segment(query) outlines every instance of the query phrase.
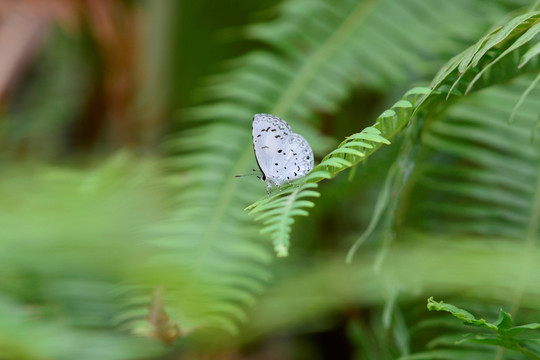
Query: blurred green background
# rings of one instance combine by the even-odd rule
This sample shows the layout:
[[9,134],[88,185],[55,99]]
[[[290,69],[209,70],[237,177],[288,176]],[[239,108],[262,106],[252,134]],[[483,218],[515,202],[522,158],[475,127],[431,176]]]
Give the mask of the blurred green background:
[[[528,67],[517,69],[521,53],[513,53],[490,71],[478,90],[427,109],[366,161],[322,184],[308,217],[297,218],[292,228],[290,257],[276,259],[270,238],[243,208],[266,196],[265,185],[255,178],[233,178],[256,167],[251,144],[251,121],[254,113],[271,113],[284,119],[310,142],[318,161],[348,136],[370,125],[411,87],[428,85],[448,60],[470,47],[490,31],[504,30],[514,17],[535,9],[537,3],[524,0],[332,0],[196,1],[166,0],[0,0],[0,359],[523,359],[524,353],[475,343],[455,345],[470,330],[448,315],[427,312],[426,299],[430,296],[453,303],[494,322],[501,307],[519,324],[540,322],[540,249],[540,148],[537,135],[540,110],[537,50]],[[485,57],[492,60],[521,32],[540,22],[538,13],[520,24]],[[351,264],[345,264],[346,253],[359,238],[362,243]],[[462,78],[466,85],[486,64],[481,62]],[[531,349],[539,353],[538,335],[529,335]],[[540,41],[535,33],[527,49]]]

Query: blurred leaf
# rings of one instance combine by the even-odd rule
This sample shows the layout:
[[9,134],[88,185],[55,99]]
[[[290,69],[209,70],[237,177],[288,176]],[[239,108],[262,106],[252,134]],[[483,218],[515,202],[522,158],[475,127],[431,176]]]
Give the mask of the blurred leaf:
[[487,322],[483,319],[476,319],[472,314],[467,311],[450,304],[445,304],[442,302],[435,302],[432,297],[428,299],[428,309],[438,311],[445,311],[450,313],[454,316],[463,321],[467,324],[484,328],[491,330],[496,330],[499,328],[495,325]]
[[3,274],[0,325],[0,358],[12,359],[67,358],[96,359],[124,359],[155,354],[159,349],[147,341],[130,337],[116,330],[112,319],[120,307],[121,301],[117,294],[118,284],[142,278],[136,272],[149,261],[154,250],[144,245],[143,229],[161,216],[163,204],[160,204],[161,192],[154,180],[155,166],[150,162],[135,164],[127,154],[119,154],[101,167],[92,170],[84,171],[55,167],[21,165],[17,168],[5,165],[1,166],[0,196],[3,200],[0,210],[0,270]]
[[463,340],[482,344],[499,346],[520,352],[532,359],[540,359],[540,353],[527,348],[527,340],[519,340],[514,337],[524,330],[540,329],[540,324],[536,323],[523,325],[518,327],[513,327],[513,322],[510,315],[501,309],[499,317],[495,323],[489,323],[482,319],[477,319],[470,313],[453,305],[434,301],[432,297],[428,299],[428,310],[445,311],[450,313],[459,319],[464,321],[465,324],[474,326],[493,331],[495,336],[490,335],[484,336],[476,336]]

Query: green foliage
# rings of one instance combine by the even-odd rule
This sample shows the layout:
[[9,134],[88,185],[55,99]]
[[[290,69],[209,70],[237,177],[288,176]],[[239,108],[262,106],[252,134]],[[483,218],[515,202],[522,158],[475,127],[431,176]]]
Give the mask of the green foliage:
[[[178,114],[178,132],[168,136],[165,159],[145,159],[120,153],[99,165],[31,165],[20,161],[2,165],[0,183],[0,269],[2,274],[0,332],[0,358],[135,358],[177,352],[194,359],[211,344],[228,349],[278,333],[318,333],[335,329],[338,316],[359,356],[367,359],[416,358],[478,359],[490,354],[480,343],[510,347],[534,342],[521,337],[536,324],[513,327],[509,315],[492,324],[444,304],[445,308],[496,333],[495,337],[473,338],[458,349],[450,348],[457,336],[443,319],[426,324],[414,305],[428,294],[462,296],[479,308],[494,300],[509,306],[514,317],[523,308],[537,312],[540,293],[537,268],[540,209],[540,151],[537,143],[530,142],[538,128],[539,12],[506,13],[529,3],[525,1],[413,0],[352,1],[294,0],[282,2],[271,21],[249,26],[245,32],[254,50],[228,63],[221,74],[211,77],[199,92],[200,103]],[[308,139],[320,161],[312,173],[266,198],[262,183],[233,177],[255,166],[249,129],[253,113],[268,112],[283,118]],[[75,95],[65,109],[45,96],[43,106],[33,102],[20,135],[2,128],[2,136],[16,142],[24,136],[34,149],[37,124],[49,130],[43,143],[56,151],[63,131],[80,106]],[[155,289],[165,289],[157,311],[185,337],[170,350],[156,346],[146,338],[158,335],[150,307]],[[72,76],[57,78],[50,74],[60,89],[70,88]],[[359,91],[369,92],[368,109],[358,108]],[[440,333],[432,342],[421,334],[426,327]],[[430,88],[413,86],[412,82],[426,82],[438,70]],[[270,237],[278,257],[291,256],[276,262],[266,238]],[[43,124],[38,122],[47,107],[53,109]],[[338,136],[340,119],[350,125]],[[351,264],[344,264],[344,253],[357,238],[347,257]],[[355,105],[351,112],[344,111],[347,99]],[[339,173],[350,169],[349,183]],[[372,212],[375,191],[381,193]],[[441,68],[442,59],[457,55]],[[16,153],[9,141],[1,145]],[[222,332],[241,335],[232,340]],[[242,211],[247,208],[259,224]]]
[[[422,204],[422,215],[416,213],[411,215],[427,224],[432,215],[456,216],[460,221],[446,221],[443,226],[448,230],[461,233],[470,231],[486,235],[503,235],[516,239],[527,238],[529,242],[534,242],[538,232],[538,163],[540,156],[537,146],[529,141],[535,130],[537,112],[534,99],[526,100],[526,95],[533,91],[530,85],[537,81],[529,76],[520,78],[511,85],[501,88],[492,88],[458,103],[449,109],[446,117],[438,121],[432,120],[424,131],[424,141],[427,146],[418,174],[420,186],[429,189],[437,189],[437,199],[427,199]],[[529,36],[531,29],[537,30],[538,14],[531,13],[526,16],[519,16],[520,22],[511,21],[513,31],[506,32],[507,38],[496,37],[496,41],[483,40],[478,43],[501,44],[495,51],[503,55],[509,48],[516,52],[504,65],[493,65],[495,60],[486,59],[485,66],[502,66],[492,73],[505,74],[505,80],[513,76],[519,76],[524,67],[518,68],[526,52],[535,45],[525,41]],[[478,76],[466,80],[463,73],[453,82],[459,70],[458,62],[452,60],[443,72],[447,77],[438,76],[434,81],[434,87],[444,89],[461,88],[468,89],[479,80]],[[480,52],[487,53],[486,45],[475,50],[466,50],[459,58],[476,58]],[[507,123],[515,114],[514,104],[521,104],[520,120],[511,125]],[[491,81],[500,81],[498,76],[483,74],[484,87]],[[518,50],[514,43],[520,43],[525,49]],[[440,160],[440,154],[446,154],[444,162]],[[528,71],[538,71],[536,65]],[[508,177],[509,171],[514,176]]]
[[266,226],[262,231],[264,234],[270,232],[274,240],[274,248],[278,257],[283,257],[288,255],[288,251],[291,226],[294,221],[292,216],[306,216],[309,214],[302,208],[312,207],[315,205],[311,202],[303,199],[309,196],[314,197],[320,196],[319,192],[311,191],[317,185],[310,182],[296,188],[286,191],[278,197],[274,196],[271,201],[261,200],[256,206],[248,207],[248,209],[252,209],[250,213],[256,215],[259,211],[264,213],[256,218],[258,220],[263,220]]
[[[389,177],[401,176],[411,180],[403,190],[399,182],[389,182],[391,188],[383,191],[380,208],[389,208],[383,218],[393,219],[386,223],[385,238],[407,240],[407,236],[399,233],[394,221],[398,221],[402,227],[430,230],[435,236],[445,231],[460,237],[471,233],[490,238],[503,236],[517,241],[522,240],[526,251],[513,260],[507,255],[499,260],[486,261],[485,266],[493,271],[489,263],[509,263],[515,276],[488,274],[476,284],[485,291],[505,282],[501,279],[519,279],[508,286],[515,287],[512,303],[513,311],[519,308],[520,303],[535,298],[530,292],[539,290],[534,284],[535,268],[533,250],[539,235],[538,221],[539,217],[538,187],[540,155],[538,145],[530,142],[531,134],[535,131],[538,111],[537,96],[522,96],[537,93],[532,88],[537,81],[526,73],[538,72],[538,63],[530,63],[528,68],[521,66],[525,55],[536,46],[530,33],[536,30],[537,14],[533,12],[510,21],[512,30],[505,32],[505,37],[459,55],[443,68],[433,82],[433,91],[415,105],[411,135],[421,129],[424,146],[413,161],[414,172],[407,166],[398,167]],[[461,283],[449,287],[471,284],[471,272],[482,268],[481,264],[448,266],[450,259],[457,257],[458,263],[466,256],[476,256],[478,250],[471,249],[470,254],[449,252],[448,257],[438,256],[436,251],[423,257],[436,264],[445,264],[436,275],[434,267],[422,269],[420,258],[398,261],[388,242],[382,252],[375,257],[375,277],[383,277],[401,264],[403,269],[412,266],[416,273],[391,275],[397,283],[379,285],[397,291],[402,297],[412,288],[428,286],[429,280],[421,280],[423,272],[444,288],[448,281]],[[317,285],[331,272],[335,278],[351,276],[359,271],[351,268],[340,273],[334,266],[277,287],[272,296],[278,298],[289,293],[297,293],[307,297],[321,291]],[[434,350],[427,353],[419,352],[407,358],[421,359],[426,358],[475,359],[487,356],[484,349],[469,348],[462,350]],[[340,306],[323,296],[319,296],[309,308],[290,311],[300,318],[313,311],[323,312]],[[483,72],[481,77],[460,74],[458,67],[459,59],[469,56],[473,58],[480,51],[485,53],[477,58],[477,66],[464,68],[471,73],[480,73],[483,66],[490,66],[490,71]],[[368,276],[352,280],[360,294],[356,300],[369,298],[364,294],[373,292],[374,280]],[[518,110],[519,121],[508,123],[514,105],[519,102],[523,105]],[[341,288],[326,291],[354,296],[346,292],[346,281]],[[448,94],[464,95],[468,88],[471,93],[468,97],[455,96],[448,102]],[[497,54],[511,54],[495,63],[491,59],[501,59]],[[404,147],[413,155],[418,147]],[[414,285],[405,282],[411,278],[416,280]],[[259,324],[271,320],[263,316]],[[442,280],[447,272],[452,279]],[[368,282],[365,288],[357,284]],[[458,269],[472,269],[462,273]],[[483,249],[482,254],[489,257]],[[412,136],[412,141],[419,142]]]
[[142,284],[144,278],[141,273],[149,270],[153,249],[141,246],[145,238],[140,231],[161,216],[159,201],[161,193],[147,190],[155,187],[155,167],[149,163],[133,165],[128,154],[119,154],[95,170],[81,171],[57,167],[29,165],[16,167],[2,165],[1,170],[0,195],[3,205],[0,211],[0,236],[2,247],[0,254],[0,271],[2,275],[2,292],[0,298],[0,359],[78,358],[85,359],[123,359],[155,354],[160,350],[149,341],[134,338],[127,333],[117,331],[113,318],[120,308],[121,300],[117,295],[119,284],[127,282]]
[[305,184],[297,189],[276,193],[271,198],[260,200],[247,208],[252,215],[262,212],[255,220],[265,220],[266,227],[262,229],[263,234],[270,232],[274,242],[275,251],[280,258],[288,255],[289,242],[291,225],[294,221],[293,216],[308,215],[306,208],[315,206],[312,202],[303,199],[307,197],[317,197],[321,195],[312,189],[316,187],[315,183],[323,179],[332,179],[340,172],[355,166],[377,150],[383,144],[391,144],[387,139],[399,132],[403,126],[408,123],[413,113],[414,107],[412,103],[430,93],[430,89],[418,87],[407,92],[403,99],[381,114],[374,126],[368,127],[361,132],[348,136],[346,140],[342,141],[337,148],[324,157],[320,163],[315,167],[310,174],[295,183]]
[[527,330],[535,330],[540,329],[540,323],[531,323],[518,326],[514,326],[512,318],[510,314],[500,309],[499,315],[497,319],[494,323],[490,323],[483,319],[477,319],[470,313],[453,305],[435,301],[429,297],[427,306],[430,311],[445,311],[451,314],[455,317],[463,321],[464,324],[483,329],[488,330],[479,334],[467,334],[458,344],[462,342],[471,342],[488,345],[499,346],[516,351],[520,352],[531,359],[540,359],[540,348],[533,345],[540,345],[539,339],[540,335],[536,334],[535,338],[518,338],[518,335]]
[[[443,42],[432,30],[420,31],[418,24],[425,30],[446,23],[449,18],[472,19],[470,2],[462,0],[450,9],[443,0],[434,2],[426,9],[416,1],[408,3],[385,1],[378,3],[341,1],[330,4],[325,1],[297,1],[283,2],[276,20],[250,27],[247,32],[249,36],[270,46],[270,50],[256,50],[235,60],[224,74],[212,77],[201,93],[205,102],[184,112],[179,125],[183,130],[171,139],[168,148],[175,154],[170,160],[171,170],[183,174],[174,180],[177,184],[177,208],[162,239],[168,248],[180,251],[203,279],[203,285],[221,289],[204,298],[216,304],[209,307],[228,308],[225,312],[217,310],[212,324],[231,330],[235,327],[233,318],[241,319],[244,305],[254,300],[254,295],[263,289],[271,275],[268,268],[272,256],[260,240],[259,229],[251,224],[241,210],[264,192],[260,185],[252,181],[235,179],[234,175],[244,173],[255,165],[249,129],[253,114],[263,112],[271,113],[287,120],[296,131],[304,134],[318,155],[328,148],[320,134],[312,128],[317,113],[334,111],[357,83],[384,88],[409,77],[411,67],[418,73],[426,70],[424,53],[434,56],[461,48],[461,44],[455,41]],[[259,218],[264,219],[280,255],[285,255],[292,216],[303,212],[295,205],[287,208],[296,210],[277,216],[278,203],[264,208],[272,214],[259,213]],[[396,103],[397,123],[385,113],[379,122],[383,138],[390,137],[405,125],[404,119],[411,115],[407,102]],[[334,154],[322,168],[316,168],[312,176],[327,175],[322,171],[334,173],[347,167],[343,160],[345,149]],[[473,11],[502,15],[501,8],[479,4]],[[446,38],[461,36],[464,28],[447,28]],[[276,195],[276,201],[284,205],[292,191]],[[299,194],[303,205],[311,205],[304,197],[314,194],[311,188],[307,194]],[[471,21],[469,30],[474,32],[481,28],[481,24]],[[363,145],[352,149],[370,154]],[[346,154],[357,163],[360,155]],[[419,31],[403,32],[395,29],[414,29]],[[371,134],[368,142],[375,143]],[[352,145],[341,144],[342,149]]]
[[[425,303],[414,306],[412,302],[424,294],[453,294],[457,297],[471,293],[470,289],[480,289],[479,293],[473,293],[466,298],[471,302],[488,299],[506,299],[505,295],[521,274],[521,269],[515,265],[522,260],[524,246],[518,246],[503,239],[491,238],[487,247],[486,241],[472,237],[455,237],[427,236],[415,233],[408,233],[389,248],[382,265],[378,268],[374,266],[380,250],[366,247],[351,264],[345,264],[341,255],[328,259],[319,258],[314,260],[314,266],[299,270],[294,278],[284,278],[274,283],[260,299],[252,311],[244,336],[257,338],[288,329],[295,329],[304,325],[316,314],[325,319],[330,318],[350,304],[355,304],[362,309],[372,309],[375,320],[363,325],[370,326],[383,319],[379,306],[385,303],[390,314],[388,323],[379,325],[387,330],[393,330],[397,323],[393,308],[397,311],[403,306],[404,317],[410,333],[409,347],[414,355],[429,344],[432,336],[446,333],[453,334],[455,329],[449,322],[439,319],[428,324],[425,318]],[[526,309],[538,309],[535,299],[540,295],[540,290],[536,280],[540,274],[538,268],[533,267],[522,286],[523,298],[528,299]],[[533,249],[531,257],[539,256],[539,249]],[[487,311],[487,305],[483,303],[479,307]],[[386,341],[393,346],[393,340],[386,337]],[[313,323],[313,328],[324,325]],[[362,320],[368,315],[360,314]],[[377,333],[371,336],[385,336]]]
[[[432,83],[433,93],[426,88],[415,88],[407,92],[404,97],[390,109],[386,111],[378,118],[375,126],[367,128],[361,133],[352,135],[335,150],[325,157],[310,175],[306,177],[305,181],[315,181],[333,177],[327,169],[332,168],[342,170],[350,167],[357,163],[361,156],[364,160],[366,154],[360,151],[374,148],[371,144],[361,141],[368,140],[378,143],[382,143],[400,130],[408,123],[415,112],[420,111],[426,96],[422,97],[416,106],[405,99],[409,96],[430,95],[428,108],[424,112],[433,111],[436,107],[436,103],[444,102],[447,96],[444,96],[445,83],[455,76],[455,70],[459,71],[459,75],[450,87],[448,94],[452,93],[457,86],[466,87],[465,93],[469,92],[475,84],[486,71],[494,66],[507,54],[521,50],[529,44],[540,31],[539,21],[540,17],[539,12],[531,12],[512,19],[504,26],[491,31],[474,46],[454,58],[441,70]],[[283,227],[274,225],[280,223],[277,218],[286,212],[277,211],[278,205],[267,207],[272,209],[276,219],[268,220],[274,224],[272,228],[266,227],[263,231],[268,232],[273,230],[274,243],[280,256],[286,256],[289,241],[287,231],[292,220],[282,221]],[[505,80],[520,75],[522,69],[526,63],[524,59],[525,53],[519,60],[519,64],[505,64]],[[493,60],[484,59],[487,53],[498,45],[497,52],[501,54]],[[471,79],[463,79],[464,75],[474,67],[478,73]],[[287,207],[291,206],[289,202],[282,201],[278,195],[275,200]],[[452,134],[460,132],[470,134],[470,131],[461,128],[455,130]],[[483,60],[484,67],[478,72],[478,64]],[[383,132],[380,139],[377,127],[381,128]],[[304,202],[305,206],[313,206],[312,202]],[[429,116],[419,112],[418,117]],[[258,217],[263,220],[271,215]],[[525,95],[531,91],[532,87],[525,91]],[[484,78],[484,83],[492,80]],[[352,258],[353,250],[347,259]],[[497,82],[502,81],[498,78],[493,80]],[[502,73],[499,69],[495,74]],[[397,115],[394,109],[399,109]],[[292,206],[297,208],[301,205]],[[256,205],[249,208],[256,208]]]

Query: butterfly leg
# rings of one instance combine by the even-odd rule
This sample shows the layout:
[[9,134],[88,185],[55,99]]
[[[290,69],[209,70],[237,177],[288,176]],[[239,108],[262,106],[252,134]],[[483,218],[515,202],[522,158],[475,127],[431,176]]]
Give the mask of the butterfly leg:
[[292,186],[296,188],[300,187],[301,186],[297,183],[293,184],[289,179],[287,182],[287,184],[290,186]]

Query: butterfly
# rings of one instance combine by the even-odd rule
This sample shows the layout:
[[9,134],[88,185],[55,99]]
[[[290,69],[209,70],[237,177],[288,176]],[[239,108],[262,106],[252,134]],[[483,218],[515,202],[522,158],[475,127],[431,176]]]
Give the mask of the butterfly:
[[268,114],[256,114],[253,119],[252,126],[253,147],[258,166],[262,174],[259,178],[267,184],[266,189],[268,193],[272,186],[280,187],[283,184],[302,177],[308,174],[314,168],[314,159],[313,152],[308,142],[300,135],[293,132],[288,124],[283,120],[275,116]]

